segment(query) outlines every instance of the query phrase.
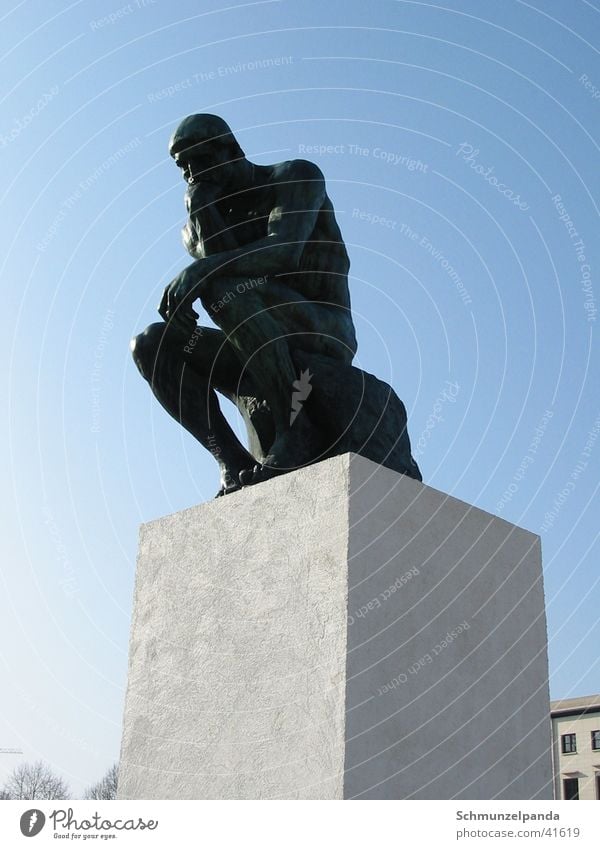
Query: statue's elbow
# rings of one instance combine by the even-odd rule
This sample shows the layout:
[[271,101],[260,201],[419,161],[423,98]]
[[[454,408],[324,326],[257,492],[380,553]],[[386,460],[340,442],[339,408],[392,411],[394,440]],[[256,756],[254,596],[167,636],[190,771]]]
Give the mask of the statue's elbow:
[[268,267],[271,273],[282,272],[293,272],[299,269],[302,255],[304,248],[304,243],[279,242],[274,245],[269,253]]

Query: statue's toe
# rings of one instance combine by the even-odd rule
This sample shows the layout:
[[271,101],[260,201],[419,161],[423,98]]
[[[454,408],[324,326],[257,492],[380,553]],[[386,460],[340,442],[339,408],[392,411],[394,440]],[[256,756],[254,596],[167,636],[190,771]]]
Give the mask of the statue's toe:
[[221,497],[223,496],[239,490],[242,488],[241,484],[233,483],[229,485],[223,485],[216,494],[215,498]]
[[263,465],[256,465],[251,469],[243,470],[239,476],[240,482],[242,486],[250,486],[267,480],[277,475],[281,474],[286,470],[280,469],[274,465],[269,465],[268,458]]
[[239,479],[241,486],[247,486],[251,485],[256,482],[255,477],[260,469],[260,465],[256,465],[250,469],[246,469],[242,470],[239,474]]

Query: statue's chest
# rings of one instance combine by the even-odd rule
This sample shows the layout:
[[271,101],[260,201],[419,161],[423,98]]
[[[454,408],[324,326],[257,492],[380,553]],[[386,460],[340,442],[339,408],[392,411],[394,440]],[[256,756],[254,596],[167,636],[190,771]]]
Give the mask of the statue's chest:
[[224,220],[236,242],[240,245],[245,245],[263,238],[267,235],[268,220],[271,209],[271,205],[267,199],[260,201],[253,199],[243,207],[239,206],[224,210]]

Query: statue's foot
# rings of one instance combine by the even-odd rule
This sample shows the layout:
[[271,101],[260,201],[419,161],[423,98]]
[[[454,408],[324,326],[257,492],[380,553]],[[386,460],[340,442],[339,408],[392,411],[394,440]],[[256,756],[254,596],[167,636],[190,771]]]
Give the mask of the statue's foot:
[[266,457],[265,464],[256,465],[251,469],[243,470],[240,474],[239,478],[242,486],[249,486],[266,480],[290,470],[288,469],[282,469],[271,465],[267,465],[269,458]]
[[262,463],[240,472],[239,479],[243,486],[249,486],[310,464],[318,460],[324,455],[322,438],[317,430],[307,422],[301,427],[289,429],[278,437]]
[[243,487],[240,483],[236,485],[226,486],[221,486],[221,487],[216,494],[215,497],[216,498],[226,495],[239,490]]
[[221,486],[218,492],[216,493],[215,498],[221,497],[241,489],[242,485],[239,479],[240,472],[237,468],[234,470],[228,467],[222,467],[221,472]]

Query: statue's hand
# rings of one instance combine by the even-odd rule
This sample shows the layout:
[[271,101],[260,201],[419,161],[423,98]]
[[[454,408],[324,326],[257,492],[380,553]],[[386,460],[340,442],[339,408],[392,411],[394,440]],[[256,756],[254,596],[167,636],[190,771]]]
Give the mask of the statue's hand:
[[165,289],[157,311],[166,322],[172,322],[189,332],[195,328],[198,315],[192,307],[193,302],[199,297],[198,289],[202,281],[197,272],[196,264],[185,269],[170,282]]
[[203,181],[194,184],[188,185],[186,192],[186,208],[190,211],[196,214],[204,209],[209,208],[214,204],[221,195],[222,191],[220,186],[213,183]]

